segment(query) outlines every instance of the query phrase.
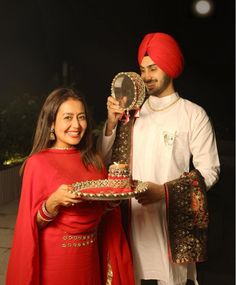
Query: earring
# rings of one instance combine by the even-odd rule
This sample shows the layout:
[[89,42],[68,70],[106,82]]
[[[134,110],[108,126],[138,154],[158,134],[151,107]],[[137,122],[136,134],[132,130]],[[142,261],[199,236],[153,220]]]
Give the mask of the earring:
[[54,128],[51,128],[49,138],[49,140],[53,141],[57,138],[55,136],[55,132]]

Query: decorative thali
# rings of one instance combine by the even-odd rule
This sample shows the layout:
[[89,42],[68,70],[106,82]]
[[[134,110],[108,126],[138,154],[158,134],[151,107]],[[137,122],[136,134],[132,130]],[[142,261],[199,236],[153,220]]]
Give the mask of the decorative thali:
[[74,189],[73,193],[77,193],[79,197],[83,199],[90,200],[123,200],[132,198],[148,190],[148,184],[145,182],[134,180],[130,183],[125,180],[113,179],[115,180],[105,179],[101,180],[92,180],[80,182],[77,182],[72,185]]
[[[129,112],[135,111],[136,117],[138,117],[138,112],[145,99],[145,85],[140,75],[134,72],[120,72],[113,78],[111,86],[111,96],[118,100],[120,105],[124,110],[125,124],[118,124],[115,141],[112,152],[111,162],[117,165],[111,169],[109,166],[108,179],[92,180],[73,183],[73,192],[83,199],[90,200],[123,200],[135,197],[148,190],[148,183],[141,181],[131,179],[130,163],[129,158],[130,158],[131,132],[134,115],[130,116]],[[120,122],[123,121],[121,117]]]

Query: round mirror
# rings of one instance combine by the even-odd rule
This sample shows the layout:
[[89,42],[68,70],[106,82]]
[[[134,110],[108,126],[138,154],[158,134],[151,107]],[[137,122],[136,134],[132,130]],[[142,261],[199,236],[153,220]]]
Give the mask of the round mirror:
[[112,82],[111,91],[111,95],[119,101],[121,107],[128,111],[132,109],[138,109],[142,104],[144,100],[145,96],[145,87],[144,83],[139,74],[138,74],[134,72],[119,72],[114,78]]

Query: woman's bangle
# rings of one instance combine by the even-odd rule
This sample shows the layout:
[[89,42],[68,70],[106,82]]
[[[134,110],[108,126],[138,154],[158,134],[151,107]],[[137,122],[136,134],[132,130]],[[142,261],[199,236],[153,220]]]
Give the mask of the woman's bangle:
[[45,221],[46,222],[50,222],[54,220],[58,213],[57,211],[55,214],[53,214],[49,213],[46,208],[46,201],[44,201],[41,206],[38,210],[38,214],[41,220]]
[[48,212],[46,208],[46,199],[42,204],[42,210],[45,215],[46,216],[50,219],[53,219],[57,216],[58,212],[53,213],[53,214]]
[[44,214],[41,209],[42,208],[40,208],[37,213],[37,215],[39,218],[41,220],[45,222],[50,222],[54,220],[55,219],[50,219],[46,216]]

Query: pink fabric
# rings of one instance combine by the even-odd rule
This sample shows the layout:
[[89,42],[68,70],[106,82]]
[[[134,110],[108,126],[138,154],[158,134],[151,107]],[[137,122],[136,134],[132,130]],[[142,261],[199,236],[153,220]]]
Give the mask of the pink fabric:
[[168,76],[172,78],[176,78],[182,73],[184,65],[184,59],[180,48],[178,44],[175,39],[171,36],[167,34],[163,33],[150,33],[145,35],[139,47],[138,52],[138,61],[140,66],[142,60],[146,53],[153,60],[157,66],[165,72]]

